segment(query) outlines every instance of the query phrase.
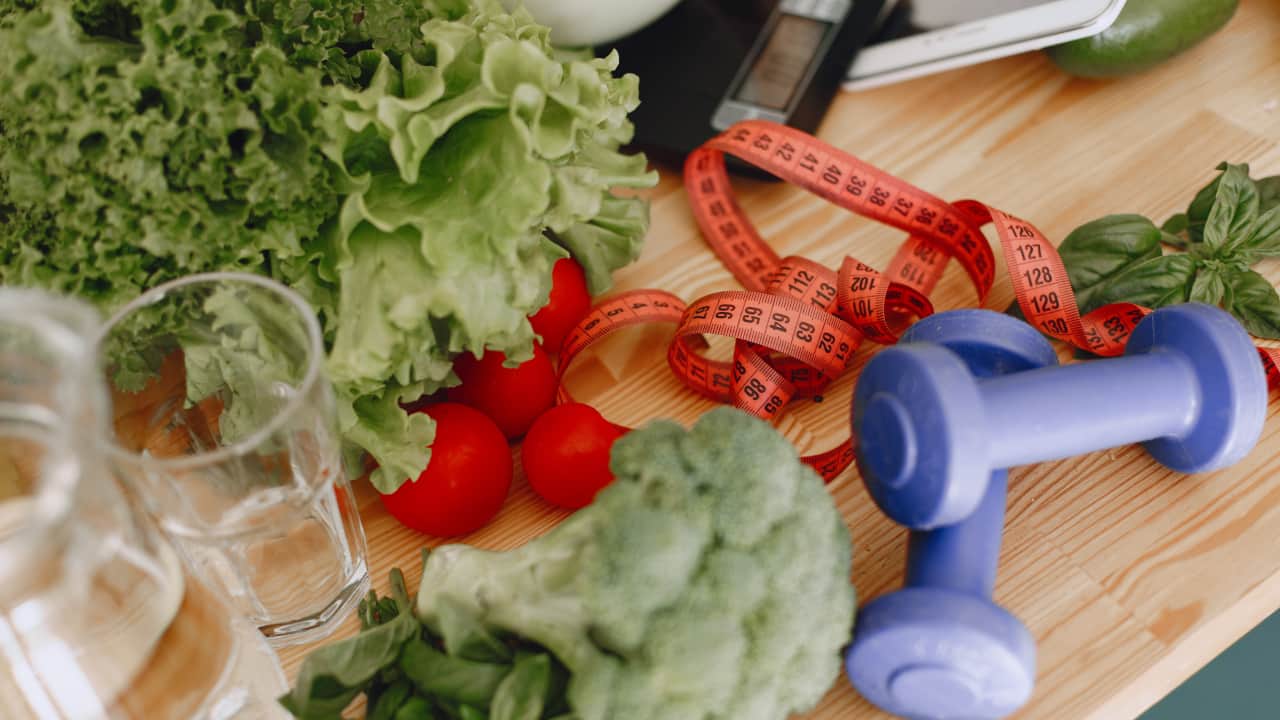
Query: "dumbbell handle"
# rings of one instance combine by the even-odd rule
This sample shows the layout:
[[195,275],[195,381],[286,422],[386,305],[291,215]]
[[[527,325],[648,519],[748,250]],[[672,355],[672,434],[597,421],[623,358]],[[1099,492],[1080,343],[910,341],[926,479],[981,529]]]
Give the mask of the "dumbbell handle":
[[1005,468],[1054,460],[1163,437],[1179,436],[1193,427],[1200,409],[1199,383],[1188,360],[1176,352],[1159,350],[1150,353],[1100,361],[1040,369],[982,380],[978,383],[987,425],[991,466]]
[[987,599],[991,597],[995,585],[1005,514],[1007,473],[1002,470],[992,473],[985,495],[974,513],[959,523],[929,531],[913,531],[909,537],[906,582],[907,587],[929,587],[953,590]]

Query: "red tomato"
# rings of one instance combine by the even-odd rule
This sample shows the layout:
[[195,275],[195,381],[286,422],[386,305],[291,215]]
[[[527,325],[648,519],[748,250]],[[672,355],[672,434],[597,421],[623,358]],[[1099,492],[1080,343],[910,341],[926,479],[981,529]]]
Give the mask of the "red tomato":
[[612,482],[614,478],[609,468],[611,445],[625,432],[604,419],[598,411],[586,404],[568,403],[551,409],[538,418],[527,434],[522,449],[522,464],[531,487],[539,495],[552,504],[571,509],[581,508],[591,503],[597,492]]
[[548,304],[529,318],[534,331],[542,337],[542,343],[549,352],[558,353],[566,337],[591,309],[591,297],[588,291],[584,273],[580,265],[571,258],[562,258],[554,264],[552,272],[552,284]]
[[495,351],[486,352],[479,361],[467,353],[455,362],[454,369],[463,384],[448,391],[448,400],[470,406],[488,415],[509,439],[513,439],[523,435],[537,417],[553,404],[556,386],[556,374],[548,356],[536,342],[533,347],[533,357],[516,368],[504,367],[505,355]]
[[415,482],[406,482],[393,494],[380,496],[384,506],[401,523],[422,533],[444,537],[470,533],[486,525],[500,510],[508,493],[513,473],[509,447],[501,432],[491,420],[479,411],[459,404],[440,403],[421,410],[436,420],[436,433],[428,466]]

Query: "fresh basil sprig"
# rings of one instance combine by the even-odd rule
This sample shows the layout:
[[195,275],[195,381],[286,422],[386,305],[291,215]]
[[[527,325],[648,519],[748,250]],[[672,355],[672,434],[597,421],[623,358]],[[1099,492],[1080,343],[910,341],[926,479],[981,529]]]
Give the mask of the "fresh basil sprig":
[[520,639],[496,637],[460,606],[452,605],[440,615],[439,628],[426,627],[417,619],[400,569],[391,571],[391,597],[379,597],[372,590],[358,610],[362,628],[358,635],[315,650],[303,663],[294,689],[279,701],[293,715],[304,720],[340,720],[342,711],[362,692],[365,696],[368,720],[540,720],[544,718],[571,719],[565,697],[568,675],[564,667],[543,649]]
[[[1141,215],[1112,215],[1088,223],[1071,232],[1059,248],[1082,313],[1114,302],[1131,302],[1153,308],[1190,301],[1218,305],[1231,312],[1255,337],[1280,338],[1280,295],[1265,278],[1249,268],[1264,258],[1280,256],[1280,176],[1251,180],[1248,165],[1219,165],[1220,174],[1194,197],[1185,212],[1173,216],[1160,227]],[[1164,253],[1162,245],[1168,245],[1181,252]]]
[[[360,616],[367,629],[351,639],[323,647],[309,655],[302,665],[293,691],[280,699],[281,704],[296,717],[317,720],[340,717],[341,712],[366,686],[377,682],[377,677],[383,669],[394,664],[406,642],[418,634],[420,625],[414,617],[402,574],[398,569],[392,572],[393,605],[379,600],[371,591],[370,598],[361,603]],[[368,628],[369,622],[379,622],[375,627]]]

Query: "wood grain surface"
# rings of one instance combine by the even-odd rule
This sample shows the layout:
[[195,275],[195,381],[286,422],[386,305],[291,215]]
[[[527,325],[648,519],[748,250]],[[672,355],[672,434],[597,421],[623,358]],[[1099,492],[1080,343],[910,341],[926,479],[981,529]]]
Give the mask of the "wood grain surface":
[[[1017,718],[1127,718],[1147,708],[1280,605],[1280,421],[1274,396],[1261,446],[1240,465],[1195,478],[1171,474],[1134,447],[1014,470],[996,599],[1024,621],[1038,640],[1039,668],[1035,696]],[[1137,211],[1160,222],[1184,206],[1222,160],[1251,163],[1256,175],[1280,174],[1280,2],[1246,0],[1226,30],[1179,59],[1141,76],[1108,82],[1068,78],[1037,52],[872,91],[840,94],[818,136],[945,199],[978,198],[1033,222],[1056,243],[1079,224],[1109,213]],[[711,405],[683,389],[665,367],[664,352],[670,326],[628,330],[574,364],[569,387],[616,422],[638,424],[659,416],[690,422]],[[801,254],[833,266],[846,254],[884,268],[902,235],[824,203],[791,186],[739,181],[739,200],[780,254]],[[736,284],[699,238],[675,168],[662,167],[662,182],[653,193],[652,226],[641,260],[617,274],[617,290],[657,286],[689,300]],[[854,581],[863,600],[896,588],[902,581],[905,533],[878,513],[852,469],[830,487],[856,542]],[[376,585],[385,589],[387,569],[399,564],[416,587],[419,548],[436,542],[402,528],[382,510],[374,492],[363,482],[358,487]],[[778,426],[804,453],[831,447],[848,433],[848,402],[855,371],[836,384],[822,400],[795,404]],[[533,497],[519,476],[509,502],[495,523],[463,541],[491,548],[512,548],[547,530],[564,516]],[[842,676],[818,708],[806,717],[816,720],[883,717],[856,694]],[[954,262],[931,299],[939,309],[974,305],[976,294]],[[987,306],[1002,310],[1012,301],[1012,290],[1002,273]],[[287,670],[294,673],[306,647],[282,651]],[[1280,261],[1258,268],[1274,282],[1280,280]],[[877,349],[863,345],[862,363]]]

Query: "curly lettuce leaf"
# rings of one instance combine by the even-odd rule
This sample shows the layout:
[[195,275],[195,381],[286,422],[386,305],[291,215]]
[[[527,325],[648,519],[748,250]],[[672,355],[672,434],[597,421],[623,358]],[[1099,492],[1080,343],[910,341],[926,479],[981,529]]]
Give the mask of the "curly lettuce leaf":
[[399,403],[421,397],[421,387],[398,387],[390,383],[381,394],[363,396],[348,404],[339,399],[339,420],[346,438],[365,450],[378,461],[378,466],[370,474],[370,480],[375,488],[384,493],[394,492],[407,479],[416,478],[424,469],[430,456],[429,446],[434,439],[435,425],[426,414],[406,414]]
[[281,52],[271,46],[250,50],[234,42],[238,16],[207,0],[122,4],[141,28],[131,42],[88,34],[67,3],[54,0],[13,18],[0,34],[0,52],[11,69],[0,73],[0,176],[6,180],[0,212],[0,283],[43,286],[88,298],[108,312],[155,284],[193,272],[218,269],[262,270],[265,252],[284,257],[299,254],[303,243],[314,237],[333,207],[332,168],[320,150],[320,75],[290,66]]
[[[342,171],[346,196],[338,219],[330,226],[319,266],[319,276],[339,288],[328,371],[353,410],[343,430],[350,435],[360,423],[385,426],[396,411],[382,395],[384,387],[422,387],[427,393],[456,382],[449,365],[457,353],[499,350],[517,362],[530,356],[533,334],[526,317],[547,302],[551,265],[568,251],[584,266],[593,292],[607,290],[613,270],[634,259],[649,221],[646,202],[613,196],[612,188],[652,185],[644,158],[622,155],[617,149],[632,134],[626,115],[638,102],[635,77],[615,78],[616,56],[600,59],[558,58],[547,43],[546,30],[521,12],[508,15],[491,2],[479,2],[461,19],[431,19],[422,25],[423,54],[362,56],[369,79],[361,89],[336,86],[326,119],[334,140],[325,150]],[[371,449],[380,466],[373,481],[385,493],[414,474],[396,475],[411,465],[402,447],[392,462]],[[378,420],[364,417],[365,407],[378,410]]]

